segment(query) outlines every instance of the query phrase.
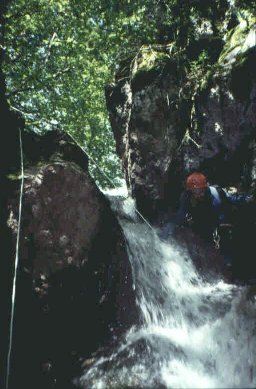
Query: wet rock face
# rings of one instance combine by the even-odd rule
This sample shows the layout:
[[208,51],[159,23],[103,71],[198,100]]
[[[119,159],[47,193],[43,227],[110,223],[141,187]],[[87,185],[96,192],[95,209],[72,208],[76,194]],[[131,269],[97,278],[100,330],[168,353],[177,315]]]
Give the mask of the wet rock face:
[[106,92],[111,123],[116,140],[118,154],[122,158],[127,184],[136,200],[139,209],[148,216],[153,217],[157,208],[164,199],[165,185],[168,180],[169,169],[184,133],[184,124],[186,120],[186,112],[181,120],[177,102],[179,89],[173,73],[161,77],[156,77],[147,85],[141,84],[141,76],[131,84],[122,82],[113,87],[109,87]]
[[[27,155],[22,203],[21,231],[19,249],[19,267],[17,289],[15,336],[13,385],[27,380],[28,373],[30,387],[46,388],[59,387],[72,387],[71,378],[78,373],[81,358],[89,357],[93,351],[115,337],[136,321],[135,302],[130,265],[122,232],[107,200],[97,187],[87,171],[87,156],[77,158],[80,152],[68,136],[51,133],[50,152],[41,148],[40,144],[48,145],[44,138],[32,140],[41,152],[36,162],[36,155]],[[10,184],[12,196],[8,199],[8,227],[12,233],[13,257],[14,261],[19,212],[18,207],[21,180],[12,178]],[[24,150],[29,153],[31,137],[24,138]],[[28,360],[23,358],[24,350],[27,350]],[[77,163],[71,162],[72,152]]]
[[248,187],[254,179],[254,150],[256,122],[256,101],[255,97],[256,87],[256,83],[252,79],[251,92],[246,101],[237,98],[234,93],[231,87],[231,80],[229,78],[216,81],[206,93],[197,97],[196,108],[197,119],[202,132],[198,135],[195,130],[190,133],[191,137],[197,142],[198,146],[193,146],[191,140],[182,151],[184,163],[184,170],[188,172],[193,169],[203,169],[208,175],[210,182],[216,182],[223,186],[243,184]]

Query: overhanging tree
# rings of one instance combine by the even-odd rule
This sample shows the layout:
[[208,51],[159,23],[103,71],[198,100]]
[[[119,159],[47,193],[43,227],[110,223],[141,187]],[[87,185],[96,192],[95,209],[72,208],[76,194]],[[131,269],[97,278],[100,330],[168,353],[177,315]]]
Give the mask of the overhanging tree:
[[[188,47],[197,39],[196,28],[207,19],[212,28],[212,33],[217,35],[229,6],[227,0],[210,1],[206,0],[145,0],[124,1],[82,0],[11,0],[6,15],[5,61],[4,67],[7,83],[8,97],[12,107],[22,113],[26,120],[26,129],[40,133],[57,128],[68,132],[85,148],[104,172],[112,178],[120,176],[120,167],[114,152],[114,142],[107,116],[104,94],[104,85],[112,81],[118,63],[125,59],[134,57],[142,45],[174,42],[178,51]],[[110,184],[92,164],[94,174],[102,186]]]

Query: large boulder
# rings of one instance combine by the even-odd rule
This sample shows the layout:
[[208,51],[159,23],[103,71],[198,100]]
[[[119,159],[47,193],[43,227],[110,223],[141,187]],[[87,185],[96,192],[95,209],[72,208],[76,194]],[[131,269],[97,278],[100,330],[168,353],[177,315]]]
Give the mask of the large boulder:
[[[136,200],[138,208],[146,217],[153,218],[164,202],[166,189],[169,179],[169,172],[188,123],[188,105],[185,101],[179,104],[180,83],[179,76],[179,69],[177,63],[164,52],[158,51],[149,51],[145,48],[138,57],[132,80],[122,79],[106,88],[106,97],[110,120],[116,140],[117,152],[122,160],[128,187],[132,195]],[[146,68],[147,58],[151,65]]]
[[13,257],[8,261],[15,259],[17,232],[20,226],[19,256],[12,364],[13,368],[12,380],[15,388],[22,383],[27,387],[45,388],[65,388],[72,387],[71,379],[78,373],[82,359],[90,357],[100,346],[112,341],[136,320],[134,293],[132,287],[131,271],[124,238],[120,226],[112,212],[108,201],[90,177],[87,157],[69,136],[53,132],[41,137],[24,134],[23,143],[26,159],[24,185],[22,196],[21,223],[19,227],[20,176],[13,174],[8,177],[12,195],[8,202],[8,225],[13,235]]

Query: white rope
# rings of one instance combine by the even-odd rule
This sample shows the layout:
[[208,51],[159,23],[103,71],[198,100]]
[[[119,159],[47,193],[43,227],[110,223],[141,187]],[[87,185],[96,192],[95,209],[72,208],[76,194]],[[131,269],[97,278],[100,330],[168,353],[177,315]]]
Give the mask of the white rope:
[[24,176],[23,153],[22,140],[21,133],[21,129],[19,129],[20,152],[21,164],[21,184],[20,188],[19,209],[19,214],[17,231],[16,244],[16,251],[15,262],[13,282],[12,293],[12,297],[11,318],[10,325],[9,342],[9,346],[7,360],[7,366],[6,385],[6,389],[9,387],[10,370],[11,354],[12,350],[13,334],[14,312],[15,308],[16,286],[17,274],[19,259],[19,245],[20,237],[21,221],[22,203],[24,183]]
[[[20,152],[21,166],[21,181],[19,203],[19,214],[17,231],[16,244],[16,250],[14,271],[13,284],[12,290],[11,311],[11,315],[9,337],[9,344],[7,360],[6,388],[7,389],[9,388],[10,371],[11,359],[12,348],[13,338],[13,329],[14,319],[15,305],[16,291],[17,275],[19,260],[19,248],[20,236],[21,224],[22,204],[24,185],[24,172],[23,151],[21,129],[19,129]],[[116,189],[117,187],[107,174],[98,166],[96,162],[83,147],[78,144],[72,136],[73,135],[69,134],[73,140],[89,158],[95,165],[99,170]],[[150,224],[135,207],[135,210],[145,223],[153,230],[153,228]]]
[[[87,150],[77,143],[73,136],[69,133],[68,133],[71,138],[72,138],[75,143],[88,157],[94,164],[98,169],[113,186],[116,190],[118,188],[110,177],[98,166],[96,162],[91,156],[88,152]],[[139,209],[135,208],[136,213],[140,216],[143,221],[153,230],[154,230],[152,226],[151,225],[138,210]]]
[[138,210],[139,209],[135,208],[136,213],[140,216],[143,221],[154,231],[153,227],[151,225],[144,217]]
[[83,151],[94,164],[98,169],[105,177],[114,187],[114,188],[118,188],[117,187],[108,175],[98,166],[96,162],[88,152],[88,151],[79,144],[69,132],[68,134],[72,139],[77,146]]

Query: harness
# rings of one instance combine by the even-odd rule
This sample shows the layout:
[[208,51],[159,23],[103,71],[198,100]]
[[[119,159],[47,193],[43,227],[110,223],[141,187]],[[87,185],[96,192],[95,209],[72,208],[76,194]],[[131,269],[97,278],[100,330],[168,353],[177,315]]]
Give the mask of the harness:
[[[209,186],[208,196],[209,206],[211,211],[209,215],[209,227],[212,226],[212,237],[215,248],[218,249],[220,248],[220,240],[223,244],[223,237],[225,242],[230,241],[231,237],[231,229],[232,225],[227,221],[228,211],[230,205],[225,192],[221,187],[215,186]],[[194,223],[192,212],[188,212],[186,216],[187,223],[191,225]],[[207,216],[204,212],[202,216]]]
[[220,235],[218,229],[216,228],[213,233],[213,240],[215,248],[218,249],[220,248]]
[[[222,203],[220,192],[221,188],[214,186],[209,186],[210,194],[211,192],[212,202],[212,206],[216,209],[218,216],[218,220],[220,221],[223,217],[224,219],[224,215],[225,214],[221,213]],[[220,247],[220,236],[218,228],[216,227],[213,232],[213,242],[216,249],[219,249]]]
[[216,210],[218,217],[219,224],[216,228],[213,233],[213,241],[216,249],[220,249],[220,242],[221,238],[220,233],[220,229],[222,232],[222,238],[224,234],[226,240],[231,240],[232,236],[232,224],[226,221],[226,217],[225,213],[229,212],[228,211],[229,204],[224,190],[218,186],[209,186],[212,198],[213,206]]

